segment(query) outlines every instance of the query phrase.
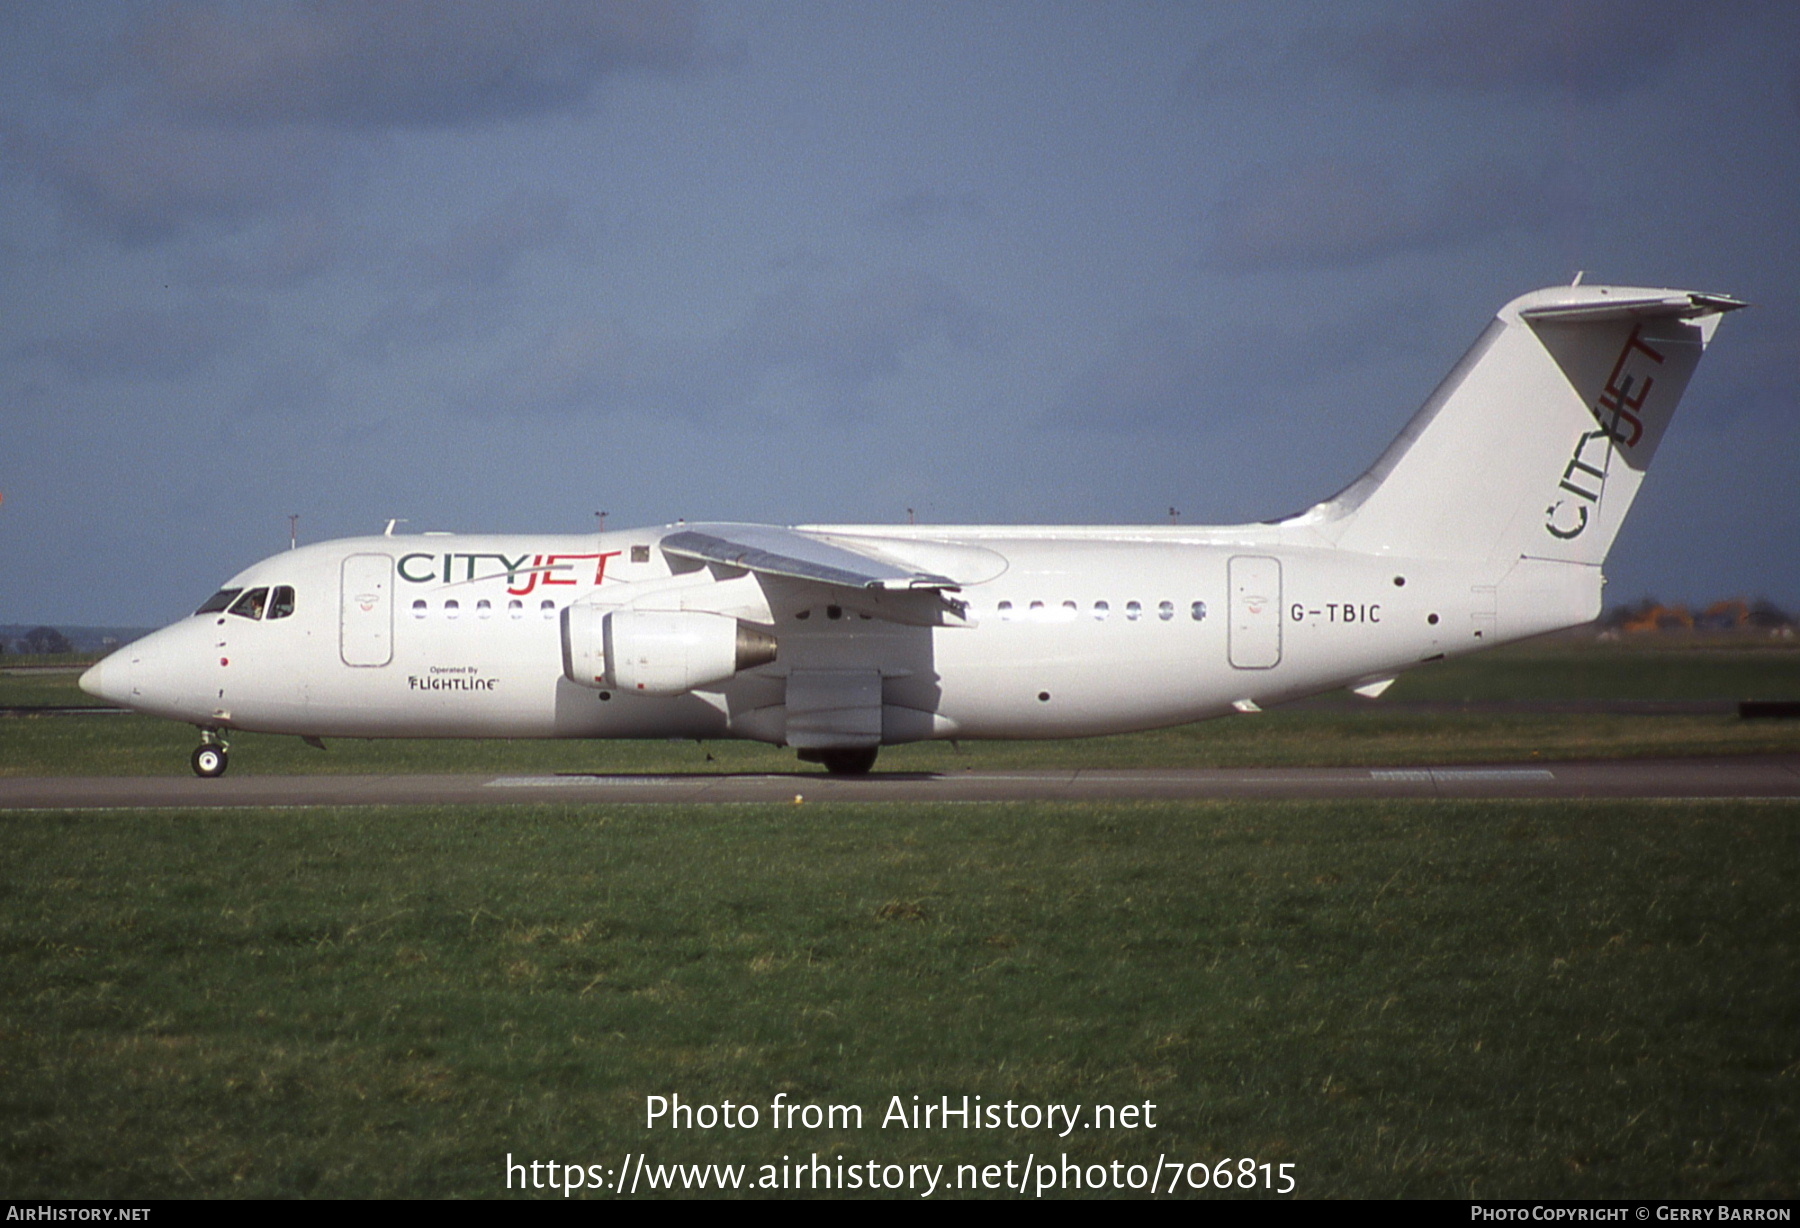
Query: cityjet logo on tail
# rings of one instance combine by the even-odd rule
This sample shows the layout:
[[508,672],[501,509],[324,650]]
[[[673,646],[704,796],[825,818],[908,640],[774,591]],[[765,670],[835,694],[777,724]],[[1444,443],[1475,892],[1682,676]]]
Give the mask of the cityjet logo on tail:
[[1602,493],[1613,448],[1633,448],[1643,436],[1643,424],[1639,412],[1655,382],[1652,371],[1664,361],[1663,355],[1649,346],[1640,336],[1641,325],[1631,332],[1594,407],[1590,408],[1599,428],[1580,434],[1558,486],[1576,499],[1560,499],[1546,510],[1545,527],[1552,537],[1567,541],[1580,535],[1588,525],[1591,505],[1597,505]]
[[[620,550],[601,553],[523,554],[514,558],[501,553],[443,553],[414,552],[401,556],[397,562],[397,570],[401,578],[410,583],[468,584],[505,578],[508,585],[506,593],[517,596],[527,595],[539,585],[573,586],[581,583],[578,561],[595,560],[593,586],[602,584],[607,560],[620,555]],[[499,569],[477,574],[482,559],[498,564]]]

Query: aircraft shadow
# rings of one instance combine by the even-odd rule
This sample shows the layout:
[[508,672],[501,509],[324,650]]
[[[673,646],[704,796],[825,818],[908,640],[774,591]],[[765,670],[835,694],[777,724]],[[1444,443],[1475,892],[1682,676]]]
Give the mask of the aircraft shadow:
[[916,782],[944,779],[944,773],[914,771],[910,772],[885,772],[875,771],[858,775],[835,775],[823,772],[797,770],[793,771],[687,772],[637,772],[561,771],[546,774],[558,778],[648,782],[740,780],[791,780],[807,782]]

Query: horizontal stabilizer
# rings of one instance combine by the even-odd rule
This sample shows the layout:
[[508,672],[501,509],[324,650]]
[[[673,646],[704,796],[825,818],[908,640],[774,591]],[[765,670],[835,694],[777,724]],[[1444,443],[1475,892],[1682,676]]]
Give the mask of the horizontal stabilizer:
[[1593,321],[1643,319],[1662,317],[1689,319],[1707,315],[1720,314],[1747,306],[1744,302],[1726,296],[1677,291],[1662,293],[1627,295],[1600,301],[1552,302],[1520,309],[1518,314],[1526,320]]

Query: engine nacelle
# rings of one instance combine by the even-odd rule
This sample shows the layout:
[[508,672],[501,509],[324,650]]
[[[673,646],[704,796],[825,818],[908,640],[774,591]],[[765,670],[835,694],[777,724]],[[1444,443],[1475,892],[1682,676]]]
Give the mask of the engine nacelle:
[[563,638],[565,673],[575,683],[594,688],[608,686],[640,695],[671,696],[723,681],[744,670],[775,660],[778,648],[773,635],[729,616],[701,611],[670,611],[602,608],[575,604],[564,609]]

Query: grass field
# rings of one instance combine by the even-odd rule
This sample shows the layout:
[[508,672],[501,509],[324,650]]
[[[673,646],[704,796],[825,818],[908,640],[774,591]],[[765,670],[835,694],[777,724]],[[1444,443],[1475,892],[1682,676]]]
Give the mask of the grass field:
[[[1490,653],[1405,674],[1381,701],[1370,702],[1341,694],[1305,705],[1144,734],[1070,741],[937,743],[883,749],[879,767],[894,771],[953,771],[971,768],[1056,767],[1390,765],[1621,756],[1800,752],[1800,721],[1741,721],[1734,713],[1667,715],[1406,710],[1411,701],[1468,702],[1620,699],[1687,701],[1800,698],[1800,650],[1789,644],[1688,641],[1662,646],[1551,641]],[[792,752],[755,743],[331,740],[323,753],[288,737],[233,735],[233,774],[524,771],[682,772],[795,770]],[[0,717],[0,775],[185,774],[196,736],[190,727],[135,715]],[[0,707],[91,703],[74,685],[79,671],[0,673]]]
[[[1800,969],[1793,884],[1800,860],[1793,805],[1457,804],[621,808],[11,816],[3,861],[0,1184],[11,1196],[502,1194],[504,1155],[589,1164],[647,1151],[658,1161],[760,1162],[815,1152],[857,1160],[1001,1163],[1064,1152],[1086,1161],[1251,1158],[1295,1164],[1300,1195],[1793,1197],[1800,1166]],[[1157,1105],[1154,1131],[885,1131],[875,1124],[890,1096]],[[781,1090],[796,1101],[863,1105],[863,1130],[645,1131],[644,1096],[766,1104]]]
[[[5,814],[0,851],[0,1190],[11,1196],[505,1196],[505,1157],[617,1168],[628,1152],[667,1164],[801,1161],[964,1164],[1237,1161],[1293,1164],[1298,1196],[1793,1198],[1800,1180],[1800,803],[1529,803],[1512,801],[1034,805],[603,806]],[[1715,717],[1407,715],[1358,702],[1092,742],[901,748],[881,764],[1301,762],[1383,762],[1796,748],[1793,724]],[[1415,675],[1413,699],[1636,698],[1794,698],[1798,653],[1590,652],[1551,645]],[[334,743],[329,752],[244,736],[231,770],[790,770],[790,754],[742,744]],[[192,730],[131,716],[0,718],[0,764],[7,771],[185,771]],[[891,1096],[1155,1108],[1153,1129],[904,1130],[879,1124]],[[646,1130],[645,1097],[677,1095],[687,1102],[762,1105],[758,1130]],[[862,1107],[863,1127],[769,1129],[766,1108],[774,1099]]]

